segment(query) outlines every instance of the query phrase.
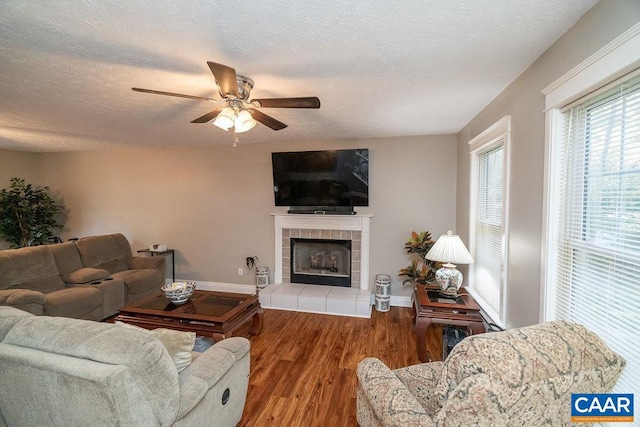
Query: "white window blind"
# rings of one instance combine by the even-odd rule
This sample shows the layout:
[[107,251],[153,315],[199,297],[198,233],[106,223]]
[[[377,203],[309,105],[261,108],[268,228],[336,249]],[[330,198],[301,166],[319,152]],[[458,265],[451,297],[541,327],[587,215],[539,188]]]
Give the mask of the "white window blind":
[[640,80],[636,78],[591,99],[582,102],[562,113],[563,130],[556,165],[558,178],[551,196],[556,198],[557,207],[555,249],[548,257],[554,271],[551,298],[551,318],[562,319],[581,323],[601,336],[612,349],[627,360],[627,366],[614,391],[629,393],[640,391],[640,267]]
[[504,315],[501,308],[502,304],[503,225],[504,164],[504,138],[477,153],[477,173],[476,205],[473,229],[473,253],[474,263],[469,267],[473,269],[473,289],[484,302],[483,307],[493,319],[500,323]]

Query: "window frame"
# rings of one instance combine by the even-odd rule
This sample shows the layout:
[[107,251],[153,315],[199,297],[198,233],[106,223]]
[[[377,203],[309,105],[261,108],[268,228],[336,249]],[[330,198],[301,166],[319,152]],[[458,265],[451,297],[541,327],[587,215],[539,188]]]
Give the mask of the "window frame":
[[[553,260],[559,250],[557,245],[560,226],[559,215],[560,202],[557,197],[553,197],[555,189],[560,182],[560,165],[563,131],[563,111],[575,105],[585,103],[619,85],[621,77],[630,78],[640,70],[640,23],[638,23],[546,88],[542,92],[545,96],[545,172],[541,261],[540,306],[540,322],[555,320],[557,309],[555,297],[559,274],[556,270]],[[636,327],[617,329],[609,334],[601,334],[600,338],[612,348],[619,348],[621,342],[620,337],[630,330],[635,333]],[[634,383],[634,373],[625,374],[629,377],[624,380],[625,388],[618,382],[612,391],[615,393],[624,393],[629,385]],[[637,366],[637,352],[627,360],[628,367]],[[609,310],[611,306],[605,301],[600,309]],[[635,393],[634,404],[638,405],[639,397]],[[587,323],[586,328],[595,327]],[[623,371],[622,378],[626,377]]]
[[502,207],[502,250],[500,286],[500,300],[498,310],[494,310],[491,306],[475,289],[476,274],[474,264],[469,265],[468,274],[468,290],[483,310],[496,325],[503,328],[507,326],[507,321],[508,265],[509,251],[508,247],[509,239],[509,200],[511,133],[511,116],[507,115],[495,123],[473,139],[469,141],[470,157],[469,246],[472,257],[476,258],[476,226],[478,211],[477,203],[479,188],[479,155],[502,140],[503,148],[503,184]]
[[564,109],[586,97],[592,97],[608,90],[621,77],[640,67],[640,23],[633,26],[611,42],[542,90],[545,100],[545,140],[543,218],[543,228],[541,258],[540,307],[539,318],[541,322],[554,320],[555,304],[554,293],[557,273],[551,260],[557,251],[558,224],[556,220],[559,209],[557,201],[551,196],[559,179],[558,166],[561,144]]

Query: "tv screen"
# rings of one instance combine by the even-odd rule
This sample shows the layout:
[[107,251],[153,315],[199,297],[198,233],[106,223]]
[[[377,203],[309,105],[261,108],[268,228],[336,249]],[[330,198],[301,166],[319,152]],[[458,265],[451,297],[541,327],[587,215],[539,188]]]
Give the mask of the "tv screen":
[[272,153],[272,160],[275,202],[275,206],[306,207],[325,207],[368,206],[368,172],[369,154],[368,149],[347,149],[341,150],[306,151],[300,152],[280,152]]

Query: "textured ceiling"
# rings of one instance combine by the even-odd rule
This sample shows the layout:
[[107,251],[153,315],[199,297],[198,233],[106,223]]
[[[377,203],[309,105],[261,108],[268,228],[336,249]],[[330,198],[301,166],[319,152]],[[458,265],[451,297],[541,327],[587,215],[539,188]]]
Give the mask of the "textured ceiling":
[[262,110],[290,126],[277,132],[260,125],[239,137],[242,143],[338,138],[353,138],[456,133],[586,12],[596,0],[424,0],[368,1],[334,0],[296,2],[289,0],[184,1],[116,0],[0,1],[0,148],[34,151],[70,151],[134,145],[159,146],[232,144],[232,135],[209,124],[193,124],[189,122],[215,108],[213,103],[133,92],[132,86],[218,98],[217,88],[206,61],[224,63],[256,81],[251,98],[306,96],[318,96],[323,104],[320,110],[274,109]]

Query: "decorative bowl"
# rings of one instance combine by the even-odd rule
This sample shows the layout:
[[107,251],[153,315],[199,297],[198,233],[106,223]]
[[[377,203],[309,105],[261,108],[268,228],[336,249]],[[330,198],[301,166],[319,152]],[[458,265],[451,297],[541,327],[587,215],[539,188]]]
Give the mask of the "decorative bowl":
[[196,288],[196,282],[190,281],[181,281],[179,282],[174,282],[164,285],[161,289],[166,298],[170,300],[173,304],[178,305],[186,303],[193,293]]

